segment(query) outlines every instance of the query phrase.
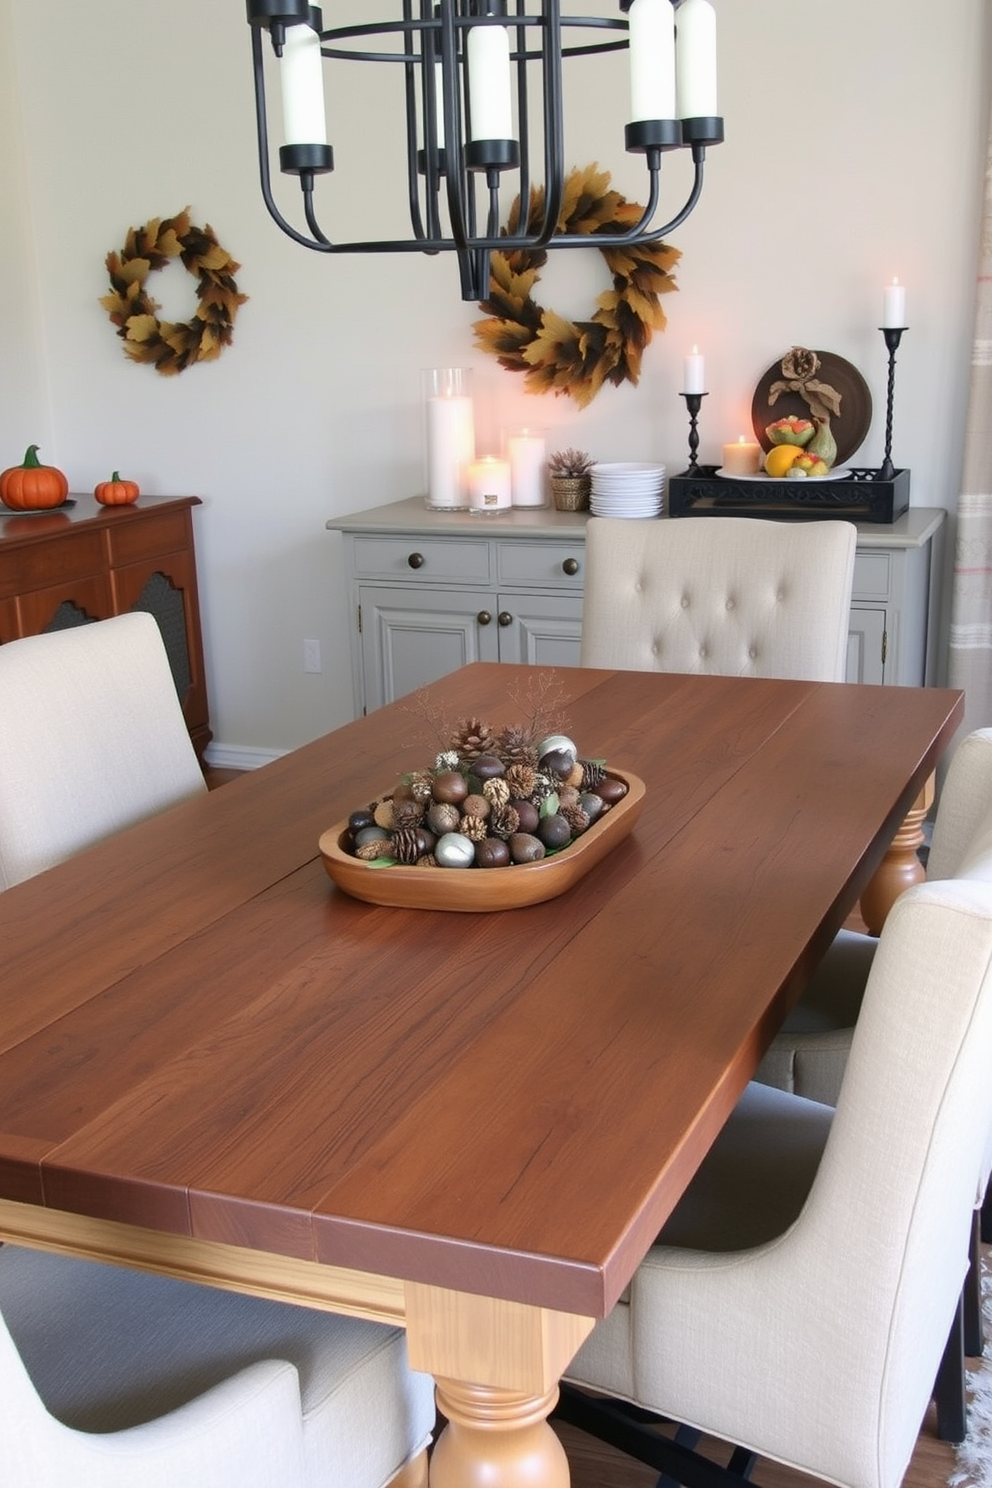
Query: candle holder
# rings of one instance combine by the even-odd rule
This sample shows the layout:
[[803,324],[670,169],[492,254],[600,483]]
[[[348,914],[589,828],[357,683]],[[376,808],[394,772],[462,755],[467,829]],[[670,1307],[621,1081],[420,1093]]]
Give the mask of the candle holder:
[[697,459],[699,441],[697,422],[702,400],[707,394],[706,392],[698,393],[683,392],[679,395],[685,399],[689,418],[689,462],[686,474],[696,474],[699,470]]
[[875,479],[882,481],[892,481],[895,477],[895,468],[891,459],[894,390],[895,356],[904,332],[909,327],[881,327],[888,353],[887,404],[884,457]]

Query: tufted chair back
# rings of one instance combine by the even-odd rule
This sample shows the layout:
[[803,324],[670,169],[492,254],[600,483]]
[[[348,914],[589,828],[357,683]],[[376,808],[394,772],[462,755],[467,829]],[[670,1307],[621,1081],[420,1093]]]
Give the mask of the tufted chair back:
[[586,542],[586,573],[581,656],[581,665],[635,670],[761,676],[819,681],[844,681],[856,541],[855,525],[845,521],[788,522],[736,517],[691,517],[674,520],[589,519]]

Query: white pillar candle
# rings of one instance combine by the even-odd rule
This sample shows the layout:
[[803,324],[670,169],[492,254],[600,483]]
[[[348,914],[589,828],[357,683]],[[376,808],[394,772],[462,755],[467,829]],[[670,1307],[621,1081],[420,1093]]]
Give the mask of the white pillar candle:
[[755,475],[759,472],[761,464],[761,446],[755,441],[749,441],[742,433],[737,441],[723,445],[723,455],[722,474],[729,476]]
[[434,396],[427,400],[427,424],[428,506],[441,509],[463,508],[468,504],[467,467],[474,458],[474,418],[472,400],[465,395]]
[[507,451],[511,476],[512,505],[522,507],[541,507],[546,504],[545,485],[546,443],[543,437],[525,429],[519,433],[510,436],[507,441]]
[[698,352],[698,347],[694,345],[691,355],[685,356],[684,363],[683,392],[690,394],[701,394],[705,392],[705,364],[703,355]]
[[670,0],[633,0],[628,16],[629,26],[629,54],[631,97],[631,121],[674,119],[676,114],[675,55],[675,13]]
[[683,0],[676,14],[676,81],[678,118],[717,117],[716,15],[710,0]]
[[283,54],[280,65],[280,74],[285,144],[327,144],[327,134],[319,34],[306,25],[295,25],[286,30]]
[[511,509],[511,470],[509,462],[490,456],[486,456],[469,464],[467,472],[469,503],[470,510],[479,513],[505,511]]
[[473,140],[505,140],[513,138],[509,31],[505,27],[490,25],[475,25],[468,31],[468,67],[471,114],[471,134]]
[[905,287],[899,283],[898,279],[894,278],[891,285],[887,286],[884,291],[884,301],[882,327],[905,329],[907,324],[906,319],[906,292]]

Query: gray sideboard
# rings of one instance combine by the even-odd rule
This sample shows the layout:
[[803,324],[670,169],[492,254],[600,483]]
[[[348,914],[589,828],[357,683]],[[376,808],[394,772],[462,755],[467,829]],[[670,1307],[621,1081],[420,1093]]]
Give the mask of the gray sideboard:
[[[516,509],[501,518],[429,511],[419,496],[328,520],[327,529],[341,532],[352,622],[351,651],[356,715],[373,710],[475,660],[522,662],[552,667],[578,664],[584,579],[585,514],[545,509]],[[945,514],[942,509],[917,507],[888,525],[859,524],[848,658],[848,681],[920,686],[930,679],[940,553]]]

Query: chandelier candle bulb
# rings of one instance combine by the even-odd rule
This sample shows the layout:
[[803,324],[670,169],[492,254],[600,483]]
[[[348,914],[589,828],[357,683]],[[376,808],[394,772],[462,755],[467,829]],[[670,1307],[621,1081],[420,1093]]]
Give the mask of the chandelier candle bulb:
[[546,441],[543,436],[524,428],[520,433],[509,436],[507,443],[507,452],[511,477],[512,504],[518,507],[542,507],[546,504],[545,489]]
[[891,285],[885,286],[882,329],[905,329],[907,324],[906,319],[906,289],[895,277]]
[[729,476],[747,476],[759,474],[761,465],[761,446],[755,441],[750,441],[742,434],[737,441],[723,445],[723,455],[722,474]]
[[319,34],[307,25],[297,25],[287,28],[280,70],[285,144],[327,144],[327,133]]
[[505,27],[480,25],[470,28],[468,39],[469,94],[471,103],[471,132],[473,140],[507,140],[512,138],[512,118],[509,32]]
[[705,392],[705,364],[703,355],[698,352],[698,347],[694,345],[691,354],[684,358],[683,394],[701,394]]
[[669,0],[633,0],[629,13],[629,53],[632,121],[676,118],[675,43],[675,13]]
[[676,14],[676,82],[678,117],[685,119],[717,116],[716,15],[710,0],[683,0]]
[[467,474],[470,511],[474,513],[488,513],[506,511],[511,508],[511,468],[508,462],[489,455],[467,465]]
[[469,374],[462,368],[430,369],[424,375],[425,387],[427,477],[427,508],[443,510],[463,509],[468,505],[467,468],[475,456],[474,415],[472,400],[467,391]]

